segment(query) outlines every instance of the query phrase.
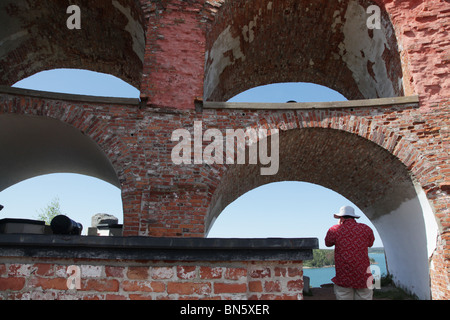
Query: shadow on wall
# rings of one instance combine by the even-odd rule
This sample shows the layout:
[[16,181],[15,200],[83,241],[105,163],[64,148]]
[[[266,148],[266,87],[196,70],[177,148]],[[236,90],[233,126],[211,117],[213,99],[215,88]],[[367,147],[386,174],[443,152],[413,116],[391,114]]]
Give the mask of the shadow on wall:
[[92,176],[108,182],[120,188],[120,184],[115,171],[110,161],[98,145],[87,136],[82,134],[79,130],[58,120],[44,117],[33,117],[14,114],[0,115],[0,136],[9,138],[2,140],[2,157],[0,157],[0,174],[2,178],[0,182],[0,191],[16,183],[39,175],[62,172],[72,172]]

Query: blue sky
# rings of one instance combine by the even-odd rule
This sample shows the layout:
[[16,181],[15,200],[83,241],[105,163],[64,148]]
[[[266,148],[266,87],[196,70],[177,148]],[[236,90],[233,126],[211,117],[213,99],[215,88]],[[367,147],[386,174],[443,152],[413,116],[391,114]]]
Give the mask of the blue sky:
[[[332,216],[342,205],[354,205],[349,201],[335,192],[317,185],[303,182],[281,182],[263,186],[246,193],[228,206],[218,218],[209,233],[208,237],[318,237],[320,248],[324,247],[323,239],[329,227],[337,222]],[[119,218],[119,223],[123,222],[122,204],[119,189],[96,178],[74,174],[51,174],[26,180],[0,192],[0,203],[6,207],[0,212],[0,218],[36,218],[41,209],[45,208],[54,198],[58,197],[63,212],[72,219],[83,224],[83,235],[91,224],[91,217],[97,213],[109,213]],[[131,86],[113,76],[82,70],[59,69],[40,73],[19,82],[13,86],[31,89],[49,91],[102,96],[129,97],[139,98],[139,91]],[[300,102],[329,101],[346,100],[343,96],[333,90],[313,84],[285,83],[254,88],[237,96],[230,100],[236,102],[285,102],[289,100]],[[374,229],[376,238],[374,246],[383,246],[379,236],[374,227],[359,209],[355,206],[357,213],[363,216],[358,222],[366,223]]]

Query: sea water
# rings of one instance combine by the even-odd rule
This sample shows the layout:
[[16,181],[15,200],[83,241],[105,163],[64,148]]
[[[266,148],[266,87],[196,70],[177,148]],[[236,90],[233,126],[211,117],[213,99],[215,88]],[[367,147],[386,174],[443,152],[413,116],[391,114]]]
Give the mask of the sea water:
[[[323,284],[327,284],[332,283],[331,279],[335,276],[335,267],[324,267],[322,268],[304,268],[303,271],[304,276],[308,276],[310,279],[310,287],[319,287]],[[379,267],[380,275],[383,276],[387,275],[387,269],[386,265],[385,256],[383,253],[370,253],[368,256],[376,261],[374,265],[375,267]]]

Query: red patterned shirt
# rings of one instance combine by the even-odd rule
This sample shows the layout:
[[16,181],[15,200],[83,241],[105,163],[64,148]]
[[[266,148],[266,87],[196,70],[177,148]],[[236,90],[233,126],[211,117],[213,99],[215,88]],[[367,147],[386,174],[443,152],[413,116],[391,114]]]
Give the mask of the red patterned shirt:
[[325,243],[327,247],[335,246],[335,263],[336,275],[332,280],[336,285],[349,288],[367,288],[367,282],[369,277],[371,277],[370,268],[370,263],[368,255],[368,247],[372,247],[374,240],[374,235],[372,229],[368,226],[364,224],[355,222],[355,219],[345,219],[343,223],[331,227],[328,231],[325,239]]

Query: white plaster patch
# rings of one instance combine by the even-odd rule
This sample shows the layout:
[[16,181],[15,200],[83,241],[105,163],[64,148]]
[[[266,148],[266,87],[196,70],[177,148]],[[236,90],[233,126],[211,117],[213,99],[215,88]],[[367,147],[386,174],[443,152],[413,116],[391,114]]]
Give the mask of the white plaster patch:
[[186,272],[185,268],[182,266],[180,266],[180,274],[183,279],[188,279],[195,278],[197,270],[195,269],[192,271]]
[[154,267],[156,268],[152,268],[151,274],[152,272],[152,277],[159,279],[169,279],[173,277],[174,275],[174,271],[172,267]]
[[123,7],[117,0],[112,1],[113,6],[117,8],[123,15],[125,15],[128,20],[128,24],[126,25],[125,30],[130,33],[133,41],[133,49],[136,54],[142,62],[144,61],[145,41],[144,31],[140,23],[133,18],[131,13],[131,9]]
[[15,264],[10,266],[10,272],[12,275],[23,276],[27,277],[34,273],[36,269],[35,268],[34,269],[32,264],[23,264],[17,265]]
[[81,275],[84,277],[101,277],[102,275],[102,268],[101,266],[85,265],[81,265]]
[[[385,62],[382,57],[385,47],[391,49],[386,38],[392,35],[392,30],[388,30],[382,25],[382,29],[373,29],[373,37],[369,37],[369,31],[366,24],[368,16],[365,8],[356,1],[350,1],[346,12],[344,26],[341,28],[345,38],[339,47],[342,59],[347,65],[352,72],[356,83],[360,91],[365,98],[392,97],[396,95],[393,83],[389,78]],[[368,61],[373,67],[374,79],[368,70]],[[335,26],[337,21],[335,17]]]
[[258,15],[255,15],[253,19],[246,25],[242,28],[242,33],[245,41],[251,43],[254,41],[254,37],[255,33],[254,34],[254,29],[257,25],[257,22],[259,18],[262,14],[262,9],[259,9]]
[[56,268],[55,275],[58,277],[62,278],[66,278],[68,277],[67,268],[70,266],[63,266],[60,268]]
[[[206,99],[213,93],[219,82],[220,75],[225,69],[227,67],[234,64],[236,60],[240,60],[245,61],[245,57],[240,48],[240,37],[233,37],[230,30],[232,26],[228,26],[218,37],[211,48],[206,54],[206,62],[207,64],[209,59],[211,62],[209,66],[206,70],[204,92]],[[233,58],[232,60],[228,55],[224,54],[231,51]]]
[[258,26],[257,25],[258,16],[255,16],[253,20],[249,22],[249,24],[244,26],[242,30],[242,33],[245,41],[250,43],[253,42],[254,38],[254,27]]
[[336,10],[334,13],[333,18],[335,19],[331,27],[333,33],[334,33],[338,30],[336,30],[336,26],[342,24],[341,13],[339,10]]

